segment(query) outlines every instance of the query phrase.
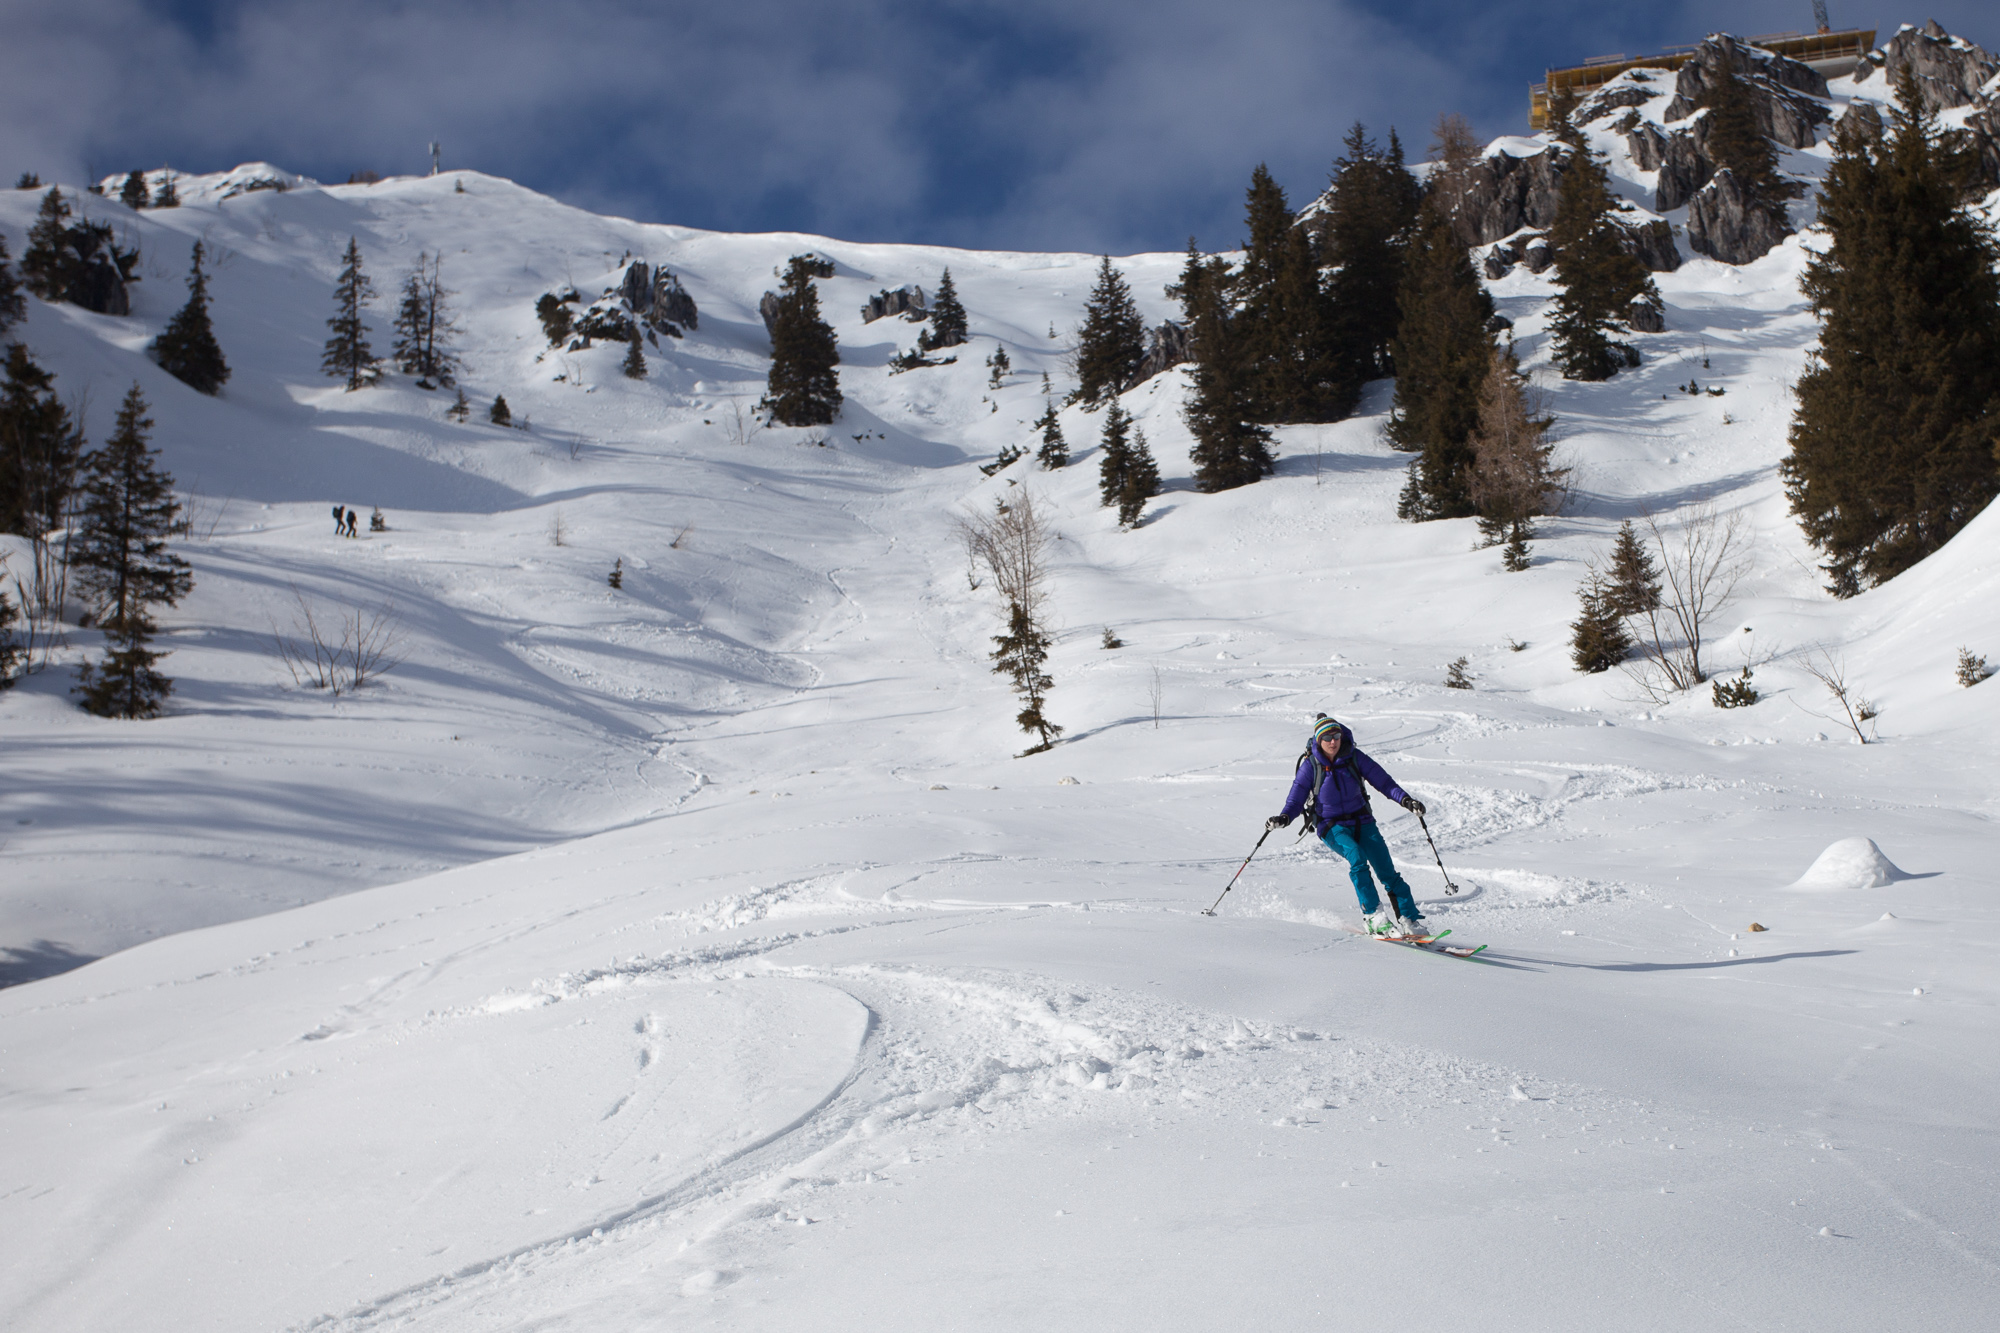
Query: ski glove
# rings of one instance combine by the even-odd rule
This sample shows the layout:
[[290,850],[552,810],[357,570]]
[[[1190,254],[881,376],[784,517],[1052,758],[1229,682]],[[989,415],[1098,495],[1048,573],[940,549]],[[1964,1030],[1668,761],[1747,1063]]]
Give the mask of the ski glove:
[[1265,822],[1265,828],[1267,832],[1287,827],[1291,821],[1289,817],[1279,816],[1272,816]]
[[1426,813],[1426,806],[1416,798],[1406,794],[1401,803],[1409,811],[1421,817]]

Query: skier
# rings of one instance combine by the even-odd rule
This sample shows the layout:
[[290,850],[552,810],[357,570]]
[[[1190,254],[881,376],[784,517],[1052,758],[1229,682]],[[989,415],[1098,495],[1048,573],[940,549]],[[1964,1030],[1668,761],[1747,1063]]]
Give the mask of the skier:
[[[1355,746],[1350,730],[1322,713],[1317,720],[1306,755],[1301,760],[1283,811],[1267,821],[1266,829],[1284,828],[1303,810],[1320,840],[1346,860],[1368,934],[1412,938],[1428,936],[1409,886],[1394,867],[1390,853],[1374,819],[1363,780],[1420,817],[1427,807],[1405,791],[1373,760]],[[1394,915],[1383,911],[1370,867],[1388,890]]]

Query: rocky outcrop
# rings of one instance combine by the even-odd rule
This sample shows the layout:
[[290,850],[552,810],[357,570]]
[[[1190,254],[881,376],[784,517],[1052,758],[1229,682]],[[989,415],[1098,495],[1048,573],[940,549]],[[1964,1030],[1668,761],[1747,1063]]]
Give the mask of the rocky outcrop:
[[1743,264],[1760,257],[1792,233],[1783,204],[1751,200],[1731,172],[1726,169],[1719,171],[1690,202],[1688,214],[1687,233],[1690,250],[1732,264]]
[[1891,95],[1905,68],[1914,73],[1925,110],[1933,112],[1978,103],[1983,86],[2000,72],[2000,61],[1974,43],[1953,37],[1933,19],[1920,29],[1905,25],[1882,49],[1865,58],[1854,76],[1858,85],[1880,77],[1887,85],[1884,96]]
[[907,284],[895,290],[885,290],[870,298],[862,310],[864,323],[871,323],[878,319],[894,315],[901,315],[912,323],[926,318],[928,314],[925,295],[921,287],[914,284]]
[[1446,192],[1442,199],[1462,242],[1468,246],[1493,243],[1526,227],[1546,228],[1554,223],[1559,199],[1562,174],[1572,150],[1562,145],[1552,144],[1533,154],[1519,157],[1503,152],[1491,152],[1439,188]]
[[653,268],[642,261],[635,261],[627,269],[618,292],[628,309],[650,327],[676,337],[681,336],[681,328],[693,329],[698,327],[698,312],[693,298],[681,285],[676,275],[663,267]]
[[[1554,264],[1554,251],[1546,235],[1536,232],[1525,232],[1494,245],[1481,262],[1486,278],[1500,279],[1517,264],[1538,275]],[[1627,248],[1641,259],[1650,271],[1675,271],[1682,262],[1671,225],[1663,220],[1655,220],[1640,226],[1619,225],[1624,228]]]
[[775,337],[775,321],[781,307],[781,298],[777,292],[766,291],[761,297],[758,309],[768,335]]
[[[1622,81],[1608,86],[1587,98],[1572,116],[1573,123],[1580,125],[1591,123],[1619,109],[1643,105],[1659,94],[1654,89]],[[1635,77],[1628,73],[1627,79]]]
[[1862,142],[1870,144],[1880,144],[1884,130],[1884,122],[1875,103],[1857,100],[1852,102],[1835,124],[1835,134],[1856,137]]
[[1682,261],[1671,224],[1661,218],[1640,226],[1626,226],[1629,248],[1651,272],[1673,272],[1679,268]]
[[1974,147],[1977,153],[1981,180],[1986,188],[1990,189],[2000,185],[2000,101],[1968,117],[1967,128],[1973,139]]
[[1666,328],[1663,307],[1656,302],[1636,302],[1629,307],[1625,322],[1630,329],[1641,332],[1658,333],[1664,332]]
[[[1810,148],[1817,141],[1817,127],[1832,119],[1824,100],[1829,95],[1824,77],[1804,64],[1719,34],[1706,39],[1678,72],[1675,93],[1662,118],[1670,124],[1693,116],[1706,89],[1728,69],[1749,87],[1759,131],[1786,148]],[[1696,138],[1702,137],[1697,123]]]
[[1146,351],[1133,382],[1135,385],[1191,359],[1189,331],[1183,324],[1168,320],[1149,332]]

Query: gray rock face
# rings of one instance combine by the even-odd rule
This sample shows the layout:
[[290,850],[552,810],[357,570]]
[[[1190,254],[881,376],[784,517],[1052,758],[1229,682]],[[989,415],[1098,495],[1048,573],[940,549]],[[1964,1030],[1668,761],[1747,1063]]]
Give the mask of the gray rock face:
[[1545,236],[1537,235],[1526,239],[1520,250],[1520,261],[1531,273],[1539,274],[1552,267],[1554,260],[1554,250]]
[[926,298],[921,287],[914,284],[908,284],[892,291],[886,289],[870,299],[862,309],[864,323],[871,323],[878,319],[894,315],[901,315],[914,322],[927,316]]
[[1657,219],[1642,226],[1626,227],[1629,248],[1651,272],[1673,272],[1680,267],[1682,260],[1671,225],[1663,219]]
[[1906,67],[1914,73],[1925,110],[1933,112],[1979,102],[1981,87],[2000,72],[2000,61],[1976,44],[1953,37],[1933,19],[1922,28],[1904,27],[1879,52],[1864,60],[1854,77],[1860,84],[1880,75],[1892,91]]
[[761,297],[758,308],[768,336],[774,336],[776,318],[780,308],[781,299],[778,293],[767,291]]
[[1670,124],[1687,118],[1695,112],[1700,97],[1724,71],[1732,69],[1749,88],[1759,130],[1778,144],[1797,149],[1814,145],[1818,126],[1832,118],[1823,100],[1829,94],[1824,78],[1806,65],[1761,49],[1744,45],[1724,34],[1705,40],[1678,73],[1675,93],[1662,118]]
[[1882,117],[1874,103],[1858,100],[1851,103],[1835,125],[1836,132],[1859,137],[1861,141],[1872,144],[1879,144],[1883,136],[1884,128]]
[[634,261],[627,269],[618,291],[628,308],[646,324],[671,336],[679,337],[681,327],[692,329],[698,327],[698,312],[692,297],[680,284],[677,276],[664,268],[652,268],[643,261]]
[[1657,95],[1653,89],[1626,85],[1605,88],[1586,99],[1573,118],[1576,124],[1587,124],[1610,114],[1617,109],[1642,105]]
[[1988,189],[2000,185],[2000,103],[1988,106],[1970,117],[1967,122],[1978,155],[1981,179]]
[[1664,332],[1666,328],[1663,309],[1660,305],[1648,302],[1638,302],[1629,307],[1625,321],[1628,327],[1635,331],[1655,333]]
[[1174,321],[1167,321],[1149,332],[1146,351],[1134,380],[1135,385],[1191,359],[1189,331],[1184,325]]
[[1687,234],[1690,250],[1732,264],[1743,264],[1762,256],[1792,232],[1782,204],[1758,204],[1748,199],[1733,174],[1726,169],[1719,171],[1689,204]]
[[1541,151],[1521,158],[1504,153],[1489,153],[1451,185],[1444,200],[1464,245],[1488,244],[1511,235],[1525,226],[1546,227],[1554,223],[1560,194],[1561,177],[1572,150],[1553,143]]
[[1715,165],[1694,133],[1687,130],[1678,130],[1661,138],[1658,153],[1655,211],[1664,213],[1683,206],[1714,175]]

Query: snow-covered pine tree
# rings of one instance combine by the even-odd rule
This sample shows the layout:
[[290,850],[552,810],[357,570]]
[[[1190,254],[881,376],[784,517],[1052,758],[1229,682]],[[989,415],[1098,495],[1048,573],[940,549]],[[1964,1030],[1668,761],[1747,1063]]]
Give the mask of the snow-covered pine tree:
[[1470,476],[1473,460],[1471,437],[1478,418],[1480,389],[1491,364],[1495,344],[1488,327],[1494,305],[1474,271],[1440,198],[1434,195],[1424,202],[1408,246],[1398,296],[1399,323],[1392,351],[1396,374],[1394,408],[1386,431],[1395,447],[1420,452],[1407,483],[1416,490],[1409,504],[1399,503],[1399,515],[1410,518],[1456,518],[1471,515]]
[[1612,219],[1617,207],[1603,162],[1586,146],[1573,149],[1561,183],[1557,217],[1549,232],[1558,290],[1551,327],[1555,359],[1565,378],[1588,381],[1606,380],[1629,362],[1629,348],[1613,341],[1611,334],[1624,330],[1634,303],[1660,304],[1659,293],[1644,265],[1627,247],[1624,229]]
[[127,173],[122,183],[119,195],[120,203],[136,211],[149,207],[150,199],[142,172],[133,171]]
[[629,342],[627,352],[621,364],[621,370],[625,377],[631,379],[644,379],[647,374],[647,366],[638,327],[634,326]]
[[1045,410],[1034,426],[1041,434],[1041,444],[1037,453],[1037,458],[1044,470],[1056,470],[1067,466],[1070,460],[1070,452],[1063,435],[1055,402],[1051,398],[1045,402]]
[[417,376],[418,388],[454,387],[459,360],[450,340],[458,330],[448,301],[453,292],[443,287],[441,279],[441,255],[427,256],[420,252],[418,264],[405,280],[394,326],[397,336],[391,352],[399,371]]
[[83,459],[82,498],[70,558],[80,593],[95,604],[95,620],[105,630],[110,650],[103,662],[82,668],[76,690],[85,709],[103,716],[133,718],[154,716],[172,683],[152,668],[162,655],[149,649],[154,628],[151,607],[176,604],[193,586],[187,562],[169,551],[167,540],[179,511],[170,476],[159,470],[147,437],[153,425],[139,386],[135,382],[122,403],[112,437]]
[[213,332],[208,311],[207,282],[203,269],[204,247],[198,239],[193,245],[188,300],[148,348],[155,362],[170,374],[205,395],[214,396],[232,374]]
[[1252,388],[1254,373],[1243,339],[1244,330],[1233,310],[1235,277],[1226,259],[1202,257],[1191,237],[1186,262],[1178,281],[1166,293],[1181,301],[1192,361],[1193,390],[1183,410],[1183,418],[1196,440],[1191,455],[1197,489],[1215,492],[1253,483],[1276,469],[1269,448],[1270,431],[1257,421],[1258,409]]
[[919,333],[918,348],[922,352],[963,344],[968,338],[967,314],[957,294],[949,268],[943,272],[932,299],[928,327]]
[[1820,217],[1830,244],[1809,257],[1802,287],[1821,321],[1820,346],[1798,383],[1789,454],[1782,466],[1792,512],[1824,559],[1832,593],[1843,598],[1892,577],[1943,546],[2000,492],[1993,441],[2000,435],[2000,244],[1976,212],[1975,164],[1959,135],[1943,133],[1906,68],[1889,131],[1878,145],[1845,130],[1836,132],[1835,155],[1820,191]]
[[54,376],[35,363],[25,345],[15,342],[8,347],[4,364],[5,383],[0,383],[0,531],[19,534],[39,543],[63,526],[83,442],[79,430],[53,388]]
[[1399,138],[1391,128],[1386,148],[1377,145],[1358,121],[1342,142],[1346,151],[1335,163],[1328,209],[1318,219],[1321,230],[1320,262],[1333,269],[1327,285],[1338,357],[1346,380],[1358,391],[1360,383],[1397,373],[1391,350],[1399,325],[1397,298],[1404,268],[1403,240],[1417,213],[1421,190],[1406,166]]
[[813,255],[792,256],[784,273],[772,334],[773,352],[766,392],[757,407],[772,423],[788,426],[830,425],[839,414],[843,401],[836,368],[840,361],[835,333],[821,316],[814,279],[833,275],[830,262]]
[[1344,370],[1331,300],[1320,278],[1320,259],[1311,232],[1296,225],[1284,192],[1263,164],[1258,164],[1246,194],[1246,236],[1243,269],[1230,281],[1217,284],[1228,293],[1233,356],[1241,362],[1241,408],[1246,422],[1271,423],[1339,419],[1351,411],[1360,381]]
[[1635,646],[1614,600],[1614,590],[1594,570],[1578,590],[1580,609],[1578,618],[1571,623],[1572,662],[1580,673],[1600,673],[1625,660]]
[[1003,386],[1005,376],[1011,371],[1011,365],[1003,346],[996,343],[995,350],[985,363],[991,372],[988,385],[989,389],[997,389]]
[[1112,400],[1130,385],[1144,357],[1144,326],[1127,284],[1107,256],[1102,258],[1096,280],[1088,300],[1075,361],[1079,384],[1069,400],[1093,408]]
[[350,392],[375,382],[380,376],[379,361],[366,337],[369,331],[362,318],[362,308],[373,300],[373,287],[363,270],[357,239],[351,236],[335,288],[336,313],[326,322],[333,335],[324,345],[322,371],[335,379],[342,379]]
[[154,191],[150,206],[156,209],[175,208],[181,206],[174,173],[171,169],[165,169],[159,184]]
[[1128,448],[1117,497],[1120,526],[1127,528],[1137,527],[1146,501],[1159,493],[1160,482],[1158,469],[1142,430],[1134,428]]
[[1130,445],[1130,419],[1114,396],[1106,414],[1100,437],[1100,502],[1106,507],[1118,504],[1123,491],[1125,474],[1128,465]]
[[566,303],[554,293],[544,293],[537,301],[535,312],[551,347],[560,346],[570,335],[573,325],[573,316]]
[[496,395],[489,411],[489,421],[493,424],[500,426],[511,426],[511,411],[503,395]]

